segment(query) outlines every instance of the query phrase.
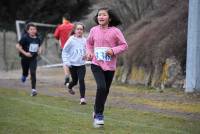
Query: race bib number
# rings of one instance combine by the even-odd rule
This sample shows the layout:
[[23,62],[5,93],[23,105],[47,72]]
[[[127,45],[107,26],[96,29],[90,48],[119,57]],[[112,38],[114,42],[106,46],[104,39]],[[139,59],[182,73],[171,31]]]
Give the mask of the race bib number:
[[37,44],[35,44],[31,43],[29,47],[29,52],[37,52],[38,50],[39,45]]
[[111,61],[111,56],[107,55],[106,56],[106,51],[110,48],[106,47],[96,47],[94,51],[95,52],[95,56],[97,60],[107,61]]

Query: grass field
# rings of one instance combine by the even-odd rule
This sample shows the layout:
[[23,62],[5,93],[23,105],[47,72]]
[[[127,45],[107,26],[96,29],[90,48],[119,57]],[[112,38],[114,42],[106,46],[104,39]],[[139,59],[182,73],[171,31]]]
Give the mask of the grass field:
[[11,89],[4,89],[0,88],[0,134],[200,134],[200,121],[193,121],[181,118],[167,116],[163,114],[148,112],[143,112],[135,110],[127,109],[120,108],[116,106],[111,107],[107,107],[105,111],[105,124],[104,128],[98,129],[93,128],[92,123],[92,110],[93,104],[90,103],[84,106],[79,105],[78,101],[72,100],[66,97],[57,97],[42,95],[35,97],[30,97],[26,91],[15,90]]

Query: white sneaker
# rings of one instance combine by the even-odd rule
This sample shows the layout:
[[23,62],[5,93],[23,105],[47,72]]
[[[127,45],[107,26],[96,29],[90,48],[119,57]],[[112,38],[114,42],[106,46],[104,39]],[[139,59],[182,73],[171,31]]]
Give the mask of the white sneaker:
[[85,98],[81,98],[80,101],[80,105],[85,105],[86,103],[86,102]]
[[37,95],[37,91],[34,89],[32,89],[31,97],[32,96],[33,97]]
[[93,124],[94,128],[100,128],[104,126],[104,122],[103,117],[104,119],[103,115],[95,115],[93,116],[94,118]]

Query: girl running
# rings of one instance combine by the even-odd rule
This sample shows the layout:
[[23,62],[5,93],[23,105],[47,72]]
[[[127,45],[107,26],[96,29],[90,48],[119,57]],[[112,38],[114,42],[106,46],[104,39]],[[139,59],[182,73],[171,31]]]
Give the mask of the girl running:
[[122,33],[119,29],[114,26],[116,26],[121,24],[121,22],[117,16],[110,9],[106,8],[100,8],[97,13],[95,17],[95,21],[98,25],[93,27],[90,31],[87,41],[86,49],[87,53],[87,60],[92,60],[91,69],[93,73],[97,86],[96,98],[95,100],[93,118],[94,118],[94,122],[93,123],[94,127],[100,127],[104,125],[104,118],[103,114],[104,110],[104,106],[106,101],[113,78],[115,72],[116,66],[117,55],[118,55],[123,52],[128,48],[128,46],[124,37]]
[[76,23],[74,29],[75,30],[71,33],[74,33],[68,40],[65,45],[62,52],[62,58],[64,66],[70,67],[69,68],[71,74],[72,80],[68,85],[67,85],[69,93],[73,95],[76,93],[73,90],[73,88],[77,83],[79,80],[80,101],[81,106],[82,105],[86,104],[85,97],[85,84],[84,80],[86,71],[85,64],[85,52],[86,38],[83,37],[84,29],[84,25],[81,23]]

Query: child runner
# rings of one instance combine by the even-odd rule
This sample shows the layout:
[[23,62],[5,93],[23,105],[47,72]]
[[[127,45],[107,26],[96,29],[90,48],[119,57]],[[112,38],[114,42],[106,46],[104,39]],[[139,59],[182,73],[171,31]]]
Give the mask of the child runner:
[[100,8],[97,13],[95,17],[95,21],[98,25],[93,27],[90,31],[87,41],[86,50],[87,56],[87,60],[92,60],[91,69],[93,73],[97,86],[96,98],[95,100],[93,118],[94,118],[94,122],[93,123],[94,127],[100,127],[104,125],[104,118],[103,114],[104,110],[104,106],[106,101],[113,78],[116,67],[116,65],[117,55],[121,53],[126,50],[128,46],[124,37],[121,31],[118,28],[114,27],[122,23],[121,22],[117,16],[110,9],[106,8]]
[[21,80],[23,83],[25,82],[29,72],[29,68],[30,69],[31,79],[32,91],[31,96],[35,96],[37,95],[36,86],[36,74],[37,62],[37,58],[38,54],[41,54],[41,41],[37,35],[37,29],[35,25],[31,23],[28,23],[26,27],[27,34],[24,34],[17,45],[16,46],[17,49],[20,53],[21,61],[22,71],[22,75]]
[[[68,20],[70,18],[69,14],[66,13],[63,17],[62,20],[62,24],[57,27],[54,33],[54,37],[60,41],[60,45],[61,51],[62,53],[62,49],[64,48],[64,46],[70,35],[72,30],[73,30],[74,25]],[[63,66],[63,68],[65,76],[64,85],[65,85],[70,82],[68,81],[70,80],[69,78],[70,74],[69,69],[67,66]]]
[[85,97],[85,84],[84,80],[86,71],[85,64],[85,52],[86,38],[83,37],[84,27],[85,26],[81,23],[76,23],[74,29],[73,33],[74,33],[68,40],[65,44],[65,45],[62,52],[62,58],[64,66],[70,67],[69,68],[71,75],[72,81],[66,86],[68,86],[68,90],[70,94],[74,95],[75,93],[72,88],[76,85],[79,80],[80,101],[81,106],[82,105],[86,104]]

